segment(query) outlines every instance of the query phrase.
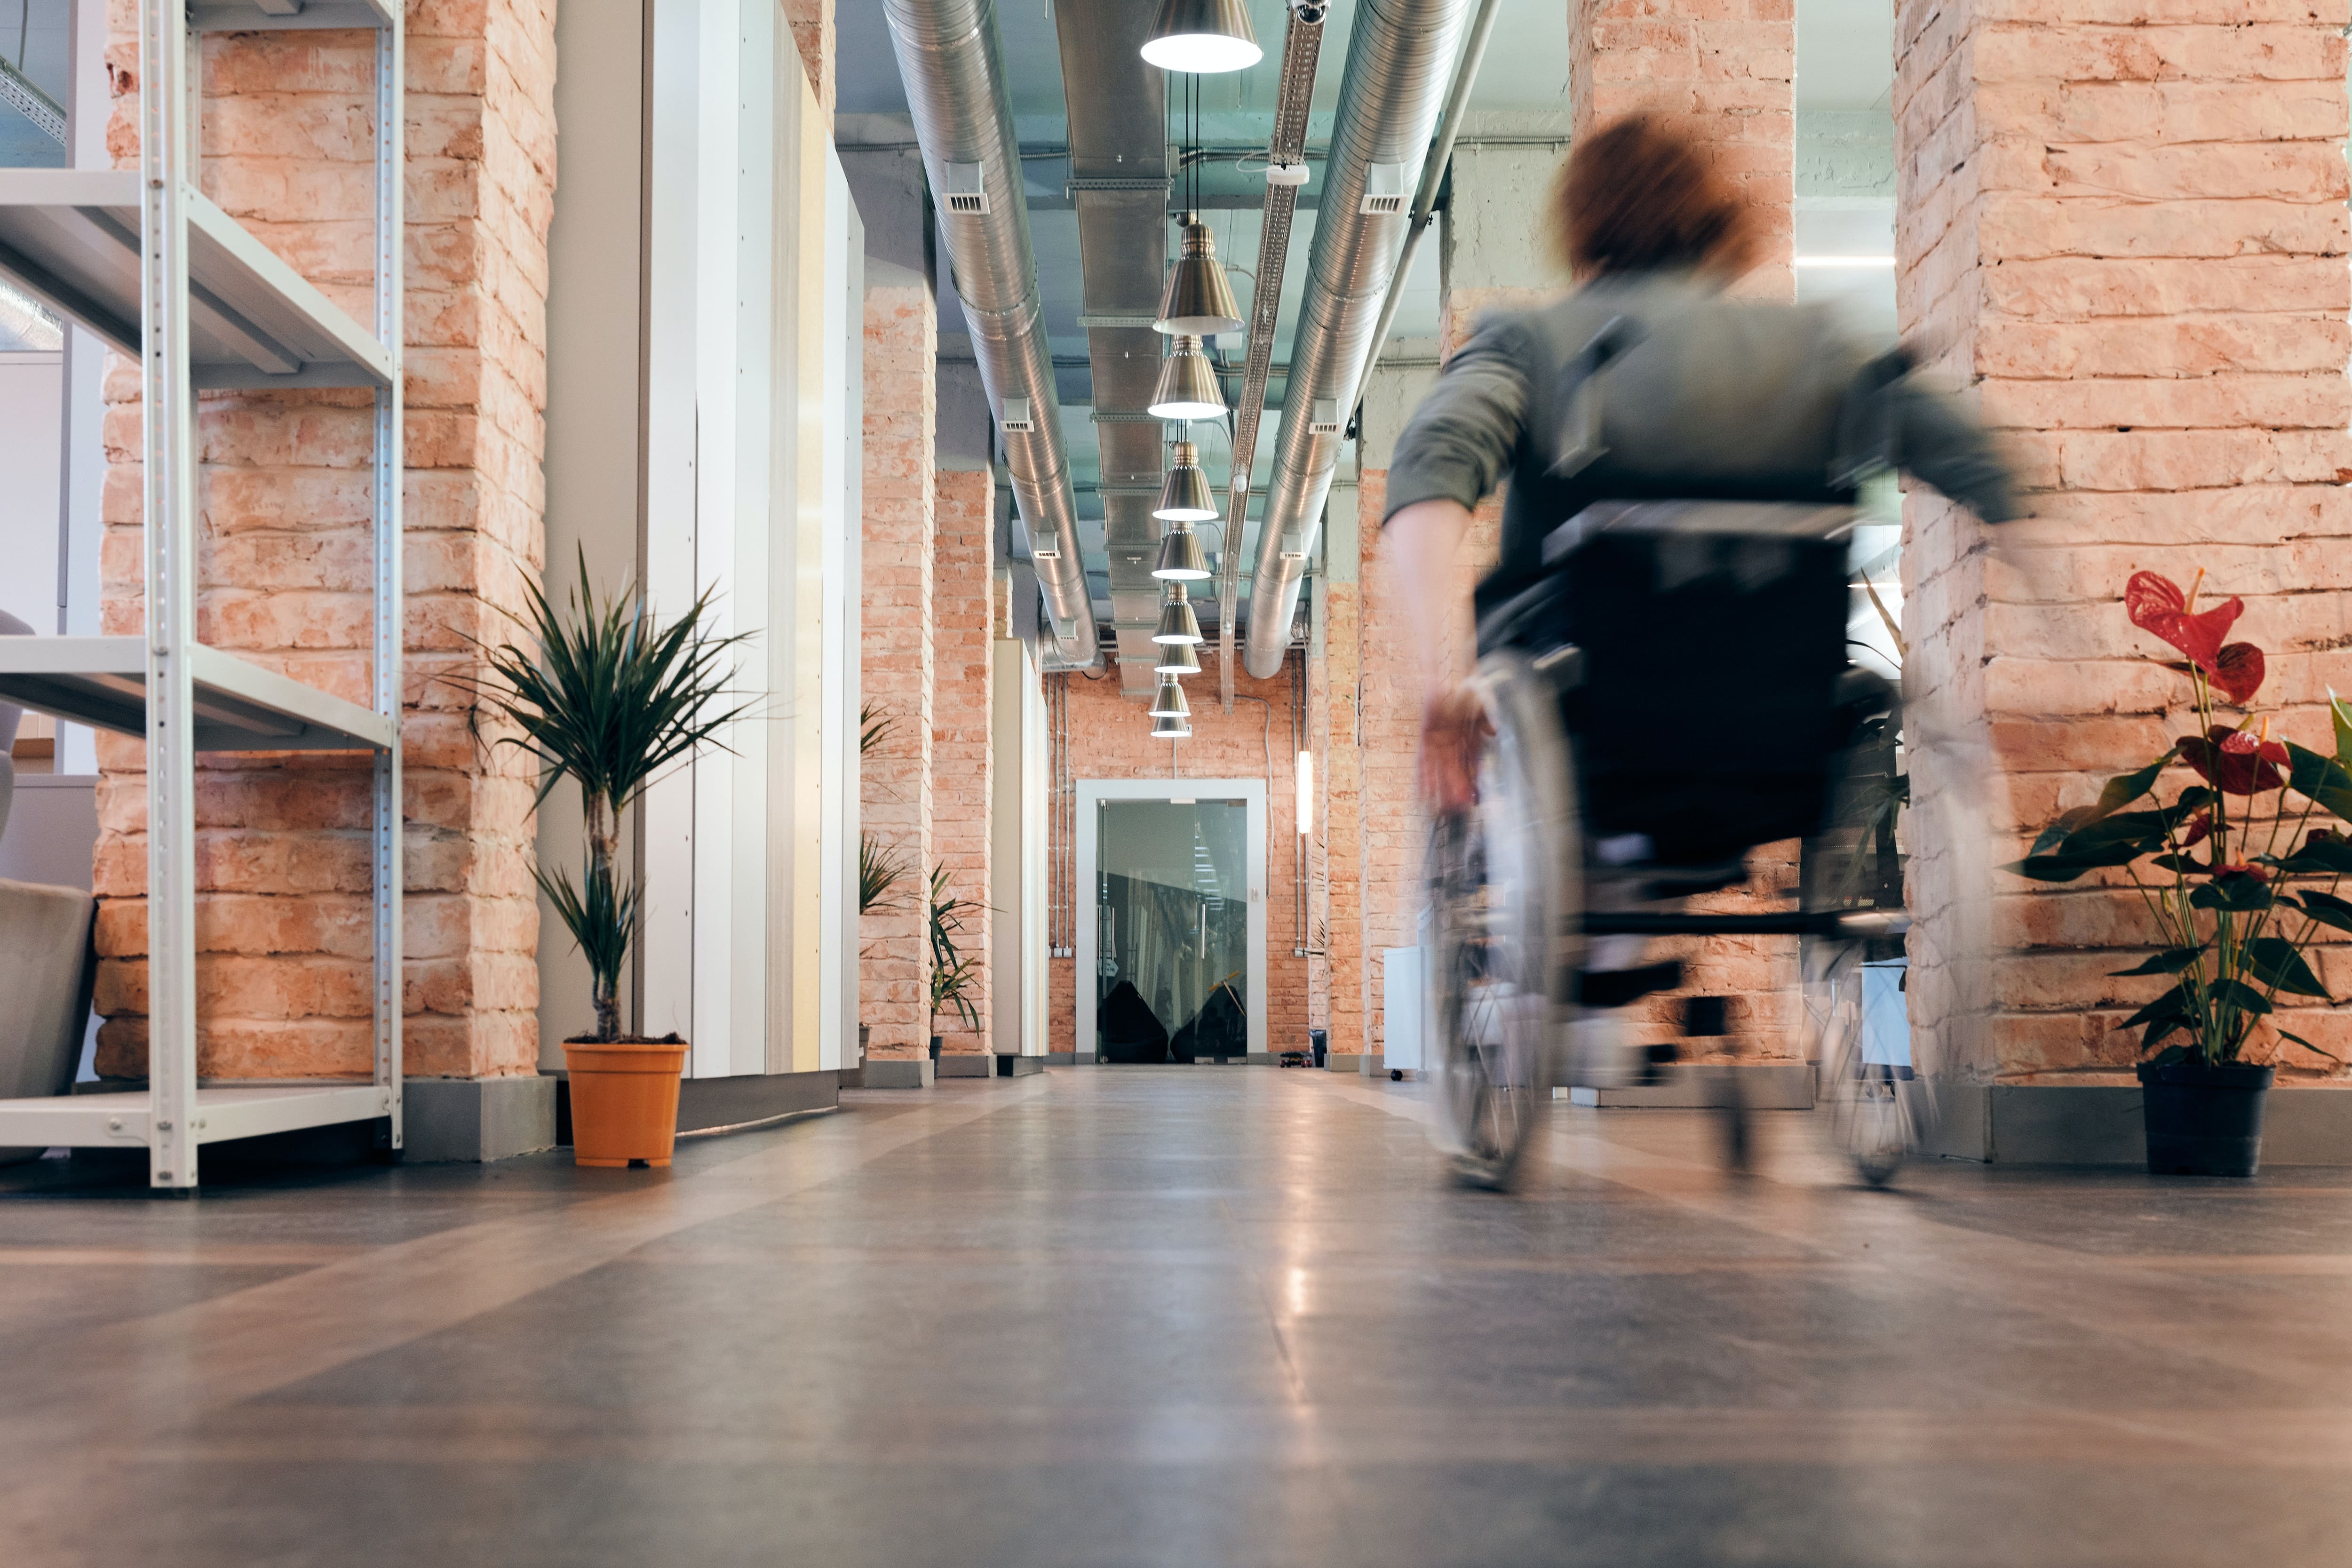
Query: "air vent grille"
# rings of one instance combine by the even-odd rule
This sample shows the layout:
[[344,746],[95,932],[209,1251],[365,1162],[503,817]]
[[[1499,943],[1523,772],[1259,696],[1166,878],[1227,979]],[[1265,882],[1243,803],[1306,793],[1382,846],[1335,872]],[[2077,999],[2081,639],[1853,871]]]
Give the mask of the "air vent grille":
[[961,215],[984,216],[990,212],[990,203],[983,181],[982,165],[976,163],[950,163],[947,167],[946,211]]
[[1376,163],[1368,166],[1365,188],[1360,205],[1360,212],[1366,215],[1381,216],[1403,214],[1412,195],[1407,184],[1407,170],[1403,163]]
[[1003,399],[1000,423],[1003,429],[1009,433],[1034,433],[1035,426],[1030,398],[1024,396],[1007,396]]

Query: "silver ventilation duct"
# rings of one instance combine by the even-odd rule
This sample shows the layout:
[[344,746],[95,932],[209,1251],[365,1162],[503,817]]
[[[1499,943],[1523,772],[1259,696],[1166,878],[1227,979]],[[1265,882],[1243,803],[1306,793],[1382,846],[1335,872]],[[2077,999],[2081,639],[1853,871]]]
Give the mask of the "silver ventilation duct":
[[1097,655],[1097,633],[1081,555],[1050,350],[1045,331],[1022,173],[992,0],[883,0],[929,180],[939,199],[939,229],[949,248],[959,299],[969,322],[981,378],[1002,429],[1015,500],[1037,554],[1036,570],[1060,653],[1076,666],[1091,666]]
[[1253,676],[1271,679],[1283,666],[1302,583],[1342,443],[1351,399],[1372,344],[1373,329],[1409,223],[1410,180],[1427,151],[1469,0],[1361,0],[1355,16],[1303,298],[1253,579],[1244,665]]

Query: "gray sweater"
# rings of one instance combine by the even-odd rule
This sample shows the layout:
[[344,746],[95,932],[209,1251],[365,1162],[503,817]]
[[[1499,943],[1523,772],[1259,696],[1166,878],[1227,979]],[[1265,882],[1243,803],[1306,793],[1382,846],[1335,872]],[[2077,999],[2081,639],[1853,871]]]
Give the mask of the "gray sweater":
[[1898,356],[1877,357],[1842,331],[1829,310],[1733,300],[1685,273],[1606,277],[1537,310],[1492,313],[1450,361],[1402,433],[1389,469],[1386,512],[1441,497],[1472,508],[1507,477],[1500,563],[1476,592],[1482,612],[1539,577],[1544,536],[1596,500],[1733,500],[1851,504],[1861,475],[1879,462],[1904,468],[1995,523],[2019,515],[2007,470],[1986,433],[1956,401],[1923,384]]

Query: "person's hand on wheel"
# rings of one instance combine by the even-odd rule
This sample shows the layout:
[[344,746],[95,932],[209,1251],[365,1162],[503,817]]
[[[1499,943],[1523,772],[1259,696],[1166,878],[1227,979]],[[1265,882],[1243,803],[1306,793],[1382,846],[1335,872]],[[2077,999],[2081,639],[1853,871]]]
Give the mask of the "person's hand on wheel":
[[1424,801],[1434,813],[1459,813],[1475,804],[1477,761],[1483,740],[1493,732],[1483,700],[1475,690],[1465,685],[1455,684],[1432,691],[1426,700],[1422,721],[1420,782]]

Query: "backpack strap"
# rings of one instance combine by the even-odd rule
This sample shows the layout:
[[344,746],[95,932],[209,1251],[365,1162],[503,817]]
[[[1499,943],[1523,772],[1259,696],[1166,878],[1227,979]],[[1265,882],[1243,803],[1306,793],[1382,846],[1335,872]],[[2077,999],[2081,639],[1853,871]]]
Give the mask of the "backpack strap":
[[1647,335],[1638,323],[1622,315],[1609,319],[1562,368],[1559,383],[1559,400],[1565,408],[1555,459],[1548,471],[1553,478],[1569,479],[1604,455],[1608,449],[1602,440],[1601,391],[1597,381],[1603,369]]

